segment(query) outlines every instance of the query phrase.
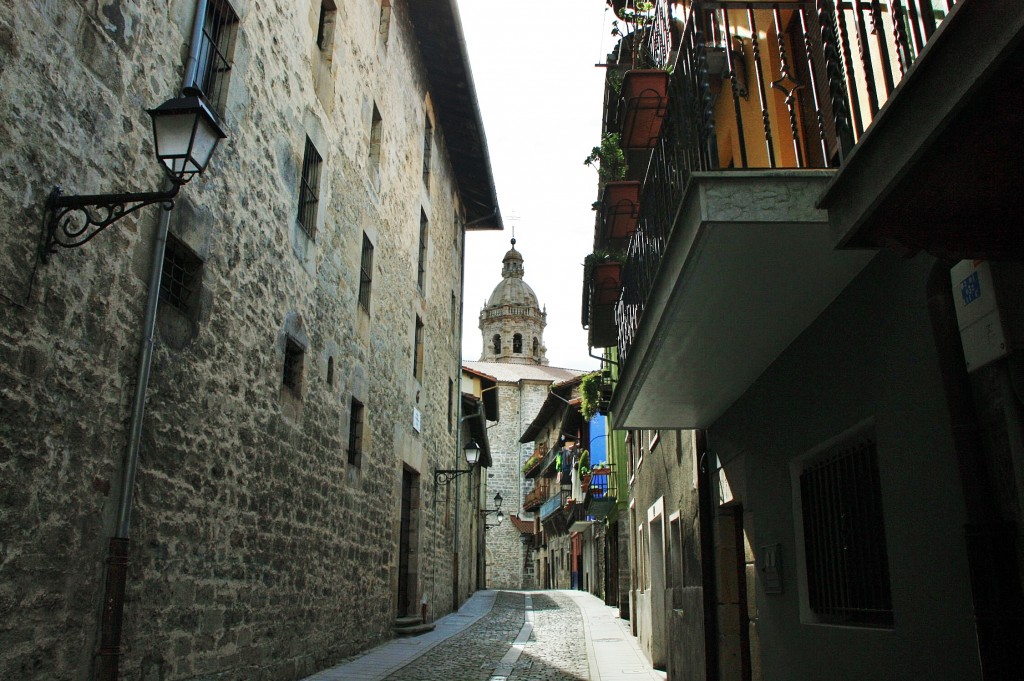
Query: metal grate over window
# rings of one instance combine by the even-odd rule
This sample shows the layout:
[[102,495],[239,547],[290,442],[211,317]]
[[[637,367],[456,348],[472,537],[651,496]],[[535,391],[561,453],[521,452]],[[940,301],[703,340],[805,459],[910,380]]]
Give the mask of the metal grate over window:
[[800,486],[809,606],[821,622],[873,626],[890,626],[894,623],[876,447],[873,437],[866,433],[836,445],[824,456],[804,468],[800,475]]
[[364,413],[364,405],[354,398],[351,400],[350,417],[349,440],[348,444],[347,459],[349,465],[357,467],[361,465],[363,443]]
[[172,235],[168,234],[164,255],[163,271],[160,282],[160,300],[186,314],[190,314],[195,305],[201,280],[202,262],[186,245]]
[[223,113],[226,100],[228,76],[231,68],[238,23],[238,18],[231,6],[226,0],[198,0],[197,11],[203,11],[201,26],[193,45],[189,67],[191,84],[186,90],[195,91],[202,94],[218,113]]
[[368,313],[370,312],[370,301],[372,286],[372,281],[374,250],[374,246],[364,232],[363,237],[362,252],[360,268],[359,303],[360,307]]
[[307,136],[304,153],[298,214],[297,219],[300,225],[310,238],[315,237],[317,209],[319,200],[319,184],[322,159],[311,141]]

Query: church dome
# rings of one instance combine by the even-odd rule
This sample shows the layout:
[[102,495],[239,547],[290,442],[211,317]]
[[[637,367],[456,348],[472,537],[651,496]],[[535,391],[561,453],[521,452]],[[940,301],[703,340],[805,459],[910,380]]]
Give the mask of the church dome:
[[502,281],[497,284],[487,302],[487,307],[514,306],[525,306],[539,308],[537,296],[532,289],[523,279],[523,257],[515,248],[515,240],[513,239],[511,248],[503,257]]
[[546,350],[543,341],[543,331],[546,324],[546,311],[540,307],[536,294],[524,280],[523,257],[515,247],[516,240],[512,238],[512,247],[505,255],[502,262],[502,279],[494,289],[480,315],[480,328],[483,334],[483,350],[480,360],[502,363],[547,365]]

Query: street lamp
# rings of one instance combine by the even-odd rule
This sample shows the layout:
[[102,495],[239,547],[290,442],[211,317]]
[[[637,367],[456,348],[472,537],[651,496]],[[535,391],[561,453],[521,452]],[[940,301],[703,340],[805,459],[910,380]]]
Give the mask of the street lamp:
[[114,222],[146,206],[158,203],[169,211],[180,187],[205,170],[220,140],[226,137],[216,116],[201,97],[191,96],[170,99],[155,109],[146,110],[152,119],[155,154],[173,185],[167,191],[64,196],[59,186],[54,188],[45,205],[43,234],[40,246],[40,256],[44,263],[57,247],[72,248],[82,246]]
[[475,441],[471,439],[463,447],[464,456],[469,466],[467,469],[434,469],[434,480],[435,490],[438,484],[442,484],[446,486],[453,480],[462,475],[472,472],[473,468],[479,460],[480,452],[480,447]]
[[[495,508],[492,510],[481,510],[479,513],[485,517],[484,527],[485,531],[494,527],[500,526],[503,520],[504,514],[500,509],[503,501],[501,494],[499,492],[495,494],[494,500]],[[486,521],[486,515],[496,515],[495,522],[489,525]]]

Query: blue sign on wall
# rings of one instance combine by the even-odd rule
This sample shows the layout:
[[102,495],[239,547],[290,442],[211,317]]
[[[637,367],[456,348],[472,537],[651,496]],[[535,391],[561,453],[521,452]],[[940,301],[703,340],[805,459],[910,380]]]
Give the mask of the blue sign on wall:
[[960,292],[963,299],[963,304],[967,305],[979,298],[981,295],[979,276],[977,271],[976,271],[960,282]]

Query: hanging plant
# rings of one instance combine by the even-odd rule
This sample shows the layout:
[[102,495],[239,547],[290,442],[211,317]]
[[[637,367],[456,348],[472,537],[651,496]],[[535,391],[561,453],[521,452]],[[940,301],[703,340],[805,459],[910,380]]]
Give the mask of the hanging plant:
[[597,166],[599,177],[602,181],[609,182],[619,181],[625,178],[628,168],[625,156],[620,144],[620,133],[605,133],[602,137],[600,145],[594,147],[584,162],[587,166]]
[[589,422],[597,413],[599,408],[601,379],[599,372],[594,372],[584,376],[581,381],[580,385],[581,401],[581,415],[585,421]]

